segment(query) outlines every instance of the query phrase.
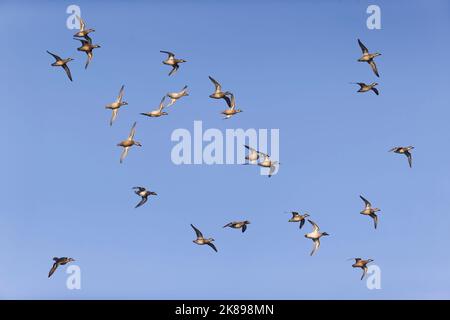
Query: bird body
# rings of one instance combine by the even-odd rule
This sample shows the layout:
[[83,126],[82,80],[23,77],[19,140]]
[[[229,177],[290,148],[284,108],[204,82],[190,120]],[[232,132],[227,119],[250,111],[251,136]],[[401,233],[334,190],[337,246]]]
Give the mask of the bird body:
[[321,232],[319,226],[315,223],[312,221],[308,219],[308,221],[313,227],[313,231],[309,233],[305,234],[305,237],[312,240],[313,242],[313,248],[310,254],[310,256],[314,255],[315,252],[319,249],[320,245],[320,239],[322,236],[326,236],[330,235],[326,232]]

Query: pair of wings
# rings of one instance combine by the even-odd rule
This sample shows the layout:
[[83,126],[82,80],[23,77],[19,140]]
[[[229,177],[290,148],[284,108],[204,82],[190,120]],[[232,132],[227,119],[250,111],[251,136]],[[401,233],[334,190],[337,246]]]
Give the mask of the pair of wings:
[[[369,52],[366,46],[358,39],[358,43],[363,53],[363,55],[369,54]],[[374,64],[376,63],[372,60],[368,62],[370,65],[372,69],[375,74],[375,75],[379,77],[379,75],[376,64]]]
[[[67,64],[63,64],[62,67],[65,71],[67,75],[71,82],[72,81],[73,81],[71,74],[71,72]],[[62,58],[57,55],[52,53],[47,50],[46,52],[53,56],[56,61],[60,61],[63,60]]]

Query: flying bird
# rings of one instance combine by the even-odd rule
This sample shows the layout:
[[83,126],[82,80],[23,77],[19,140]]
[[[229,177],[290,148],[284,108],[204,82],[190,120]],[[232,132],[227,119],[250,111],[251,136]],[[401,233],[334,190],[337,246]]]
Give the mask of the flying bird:
[[87,41],[91,43],[92,41],[88,34],[96,31],[93,29],[86,29],[85,23],[83,19],[79,16],[78,15],[76,16],[80,23],[80,28],[78,32],[73,36],[76,37],[82,37],[86,39]]
[[269,172],[268,177],[270,178],[273,174],[274,173],[277,166],[281,164],[277,161],[273,161],[271,160],[269,155],[261,152],[259,152],[260,155],[264,157],[263,161],[257,163],[259,167],[260,166],[265,168],[269,168]]
[[217,249],[213,243],[211,243],[215,240],[212,238],[207,238],[209,239],[204,238],[201,232],[192,224],[191,225],[191,226],[194,230],[196,234],[197,238],[196,240],[193,240],[193,242],[199,245],[205,245],[205,244],[209,246],[215,251],[217,252]]
[[65,71],[70,81],[73,81],[69,67],[68,68],[67,63],[74,60],[75,59],[70,58],[64,59],[60,58],[59,56],[48,51],[46,52],[51,55],[55,58],[56,61],[50,65],[53,66],[58,66],[62,67]]
[[370,216],[374,221],[374,226],[376,230],[378,222],[378,217],[375,213],[381,210],[378,208],[373,208],[371,203],[366,199],[362,196],[360,194],[360,198],[364,201],[365,205],[365,208],[359,213],[361,214]]
[[388,151],[391,152],[397,153],[399,154],[403,154],[407,157],[410,169],[411,167],[412,169],[412,156],[410,152],[410,150],[414,149],[414,146],[409,146],[405,147],[395,147]]
[[232,117],[234,115],[243,111],[239,109],[236,109],[236,106],[234,94],[230,92],[226,92],[225,94],[230,96],[230,102],[227,101],[228,107],[229,108],[224,111],[221,113],[225,115],[224,119],[228,119]]
[[379,77],[379,73],[378,72],[377,67],[374,61],[374,58],[381,55],[380,53],[369,53],[368,49],[366,48],[362,42],[358,38],[358,43],[361,49],[363,54],[361,58],[358,59],[359,62],[367,62],[371,67],[376,76]]
[[137,208],[141,206],[147,202],[149,196],[152,195],[157,195],[157,193],[152,191],[146,190],[146,188],[137,186],[138,187],[133,187],[135,194],[136,194],[141,197],[141,199],[139,203],[134,207]]
[[247,145],[244,145],[245,148],[249,150],[249,151],[248,155],[245,156],[245,160],[249,161],[248,162],[244,164],[255,164],[259,158],[260,156],[260,155],[259,151]]
[[363,260],[360,258],[352,258],[356,261],[355,262],[352,266],[354,268],[361,268],[363,271],[363,273],[361,279],[362,281],[364,277],[367,273],[368,269],[367,264],[374,261],[374,260],[371,259]]
[[166,115],[168,115],[168,113],[163,111],[164,107],[164,103],[166,96],[164,96],[161,101],[159,105],[159,108],[156,110],[151,111],[147,113],[142,113],[140,114],[146,116],[151,117],[158,117]]
[[311,257],[319,248],[320,246],[320,238],[323,236],[328,236],[330,235],[326,232],[320,232],[320,229],[318,225],[312,221],[308,219],[308,221],[313,227],[313,231],[310,233],[305,234],[305,237],[312,240],[314,244],[313,245],[313,249],[310,254]]
[[226,101],[227,105],[230,105],[231,103],[230,99],[226,94],[226,93],[222,91],[222,88],[219,82],[218,82],[213,78],[210,75],[209,78],[214,85],[215,87],[215,91],[208,97],[215,99],[223,99]]
[[234,221],[229,223],[222,227],[224,228],[228,227],[236,229],[242,229],[242,233],[244,233],[245,232],[247,228],[247,224],[250,224],[250,221],[246,220],[244,221]]
[[374,87],[378,85],[378,83],[374,82],[370,84],[366,84],[362,82],[351,83],[353,84],[357,84],[361,87],[360,88],[357,92],[362,93],[367,92],[371,90],[372,91],[377,95],[379,95],[379,92],[377,88]]
[[182,63],[187,62],[186,60],[180,59],[176,59],[174,53],[167,51],[161,51],[163,50],[159,51],[168,55],[168,58],[162,62],[164,63],[162,64],[168,65],[172,67],[172,69],[168,75],[171,76],[171,75],[176,73],[176,72],[179,68],[179,64]]
[[174,104],[176,101],[184,96],[188,96],[189,94],[187,90],[188,86],[186,84],[180,92],[177,92],[167,93],[167,95],[171,100],[167,106],[165,107],[168,107]]
[[290,213],[292,214],[292,218],[289,219],[288,222],[300,222],[299,226],[300,230],[303,226],[306,220],[306,218],[310,216],[310,215],[306,213],[302,215],[297,212],[293,211],[292,211],[288,213]]
[[87,60],[85,66],[85,68],[86,70],[90,62],[93,58],[93,49],[98,48],[100,48],[100,45],[94,44],[87,40],[74,38],[76,40],[80,41],[81,43],[81,47],[78,47],[77,50],[83,52],[85,52],[87,55]]
[[124,148],[121,155],[120,160],[120,162],[121,164],[127,155],[130,147],[131,147],[134,145],[141,147],[142,146],[140,142],[134,140],[136,122],[134,122],[129,135],[127,139],[117,144],[117,146],[120,146]]
[[54,257],[53,260],[54,262],[49,272],[48,277],[49,279],[52,275],[60,265],[65,265],[68,263],[75,261],[73,258],[64,257],[58,258],[59,257]]
[[117,98],[114,102],[109,104],[104,107],[107,109],[111,109],[112,111],[112,116],[110,120],[110,126],[111,126],[116,118],[120,107],[128,104],[127,102],[123,101],[124,87],[124,85],[123,84],[120,90]]

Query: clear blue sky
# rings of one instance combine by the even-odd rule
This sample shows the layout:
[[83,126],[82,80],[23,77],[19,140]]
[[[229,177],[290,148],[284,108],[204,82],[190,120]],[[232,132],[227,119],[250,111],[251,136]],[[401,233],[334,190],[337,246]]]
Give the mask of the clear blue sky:
[[[2,50],[0,88],[2,98],[0,124],[3,154],[0,160],[1,179],[0,258],[0,298],[51,298],[200,299],[204,298],[337,299],[450,298],[450,234],[449,106],[450,64],[450,2],[444,1],[192,1],[80,1],[57,1],[0,2]],[[256,168],[232,165],[175,166],[170,159],[172,131],[177,128],[192,129],[194,120],[202,120],[204,128],[280,128],[280,173],[270,179],[259,175]],[[102,46],[85,72],[85,54],[75,51],[80,43],[71,39],[75,31],[66,29],[66,7],[71,4],[79,5],[88,26],[97,29],[91,38]],[[310,258],[311,242],[303,236],[312,229],[308,224],[299,232],[297,225],[288,223],[287,210],[306,211],[330,236],[324,239],[318,254]],[[213,87],[208,78],[210,74],[235,93],[243,113],[227,121],[221,120],[222,102],[207,98]],[[82,290],[66,290],[64,267],[47,280],[52,256],[73,256],[82,270]],[[382,270],[382,289],[369,291],[347,257],[371,257]],[[187,83],[191,94],[173,106],[168,118],[146,119],[138,113],[153,110],[164,93],[178,90]],[[361,54],[356,39],[360,37],[370,50],[383,53],[377,60],[381,79],[376,79],[367,65],[356,62]],[[132,149],[124,163],[120,166],[118,142],[126,137],[134,120],[138,120],[136,137],[144,147]],[[103,107],[114,100],[122,83],[129,106],[122,108],[113,127],[108,126],[110,112]],[[370,219],[359,214],[362,207],[361,193],[381,208],[379,229],[375,231]],[[160,62],[166,57],[158,50],[169,50],[188,60],[174,77],[167,77],[170,68]],[[194,236],[190,222],[215,239],[219,253],[192,243]],[[382,30],[366,29],[367,5],[378,4],[382,11]],[[53,60],[46,50],[71,58],[72,84],[60,69],[49,66]],[[138,210],[133,208],[139,200],[130,187],[143,184],[159,194]],[[405,157],[386,152],[395,145],[415,145],[413,169],[408,168]],[[379,82],[380,95],[355,93],[354,81]],[[238,218],[252,221],[245,234],[221,226]]]

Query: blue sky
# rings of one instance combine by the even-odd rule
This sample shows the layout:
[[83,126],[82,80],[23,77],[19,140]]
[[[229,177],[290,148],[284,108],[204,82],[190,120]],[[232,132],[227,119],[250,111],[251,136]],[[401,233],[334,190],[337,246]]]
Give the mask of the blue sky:
[[[9,299],[253,299],[450,299],[449,250],[450,194],[448,104],[450,7],[449,1],[226,1],[151,1],[57,1],[0,2],[0,32],[3,40],[0,84],[2,99],[1,133],[4,153],[0,160],[1,179],[0,260],[0,298]],[[180,127],[192,131],[194,120],[203,120],[203,128],[276,128],[280,130],[280,172],[269,180],[254,168],[234,165],[174,165],[170,159],[172,131]],[[91,38],[100,45],[88,69],[84,71],[85,55],[75,50],[80,44],[71,38],[75,31],[66,29],[66,7],[77,3],[88,26],[97,29]],[[288,210],[307,211],[323,230],[329,232],[316,256],[309,257],[312,243],[303,236],[312,229],[288,223]],[[48,280],[47,276],[53,256],[72,256],[82,271],[82,290],[67,290],[64,267]],[[224,102],[207,98],[213,88],[207,76],[213,76],[234,93],[243,113],[225,122],[221,118]],[[381,290],[368,290],[348,258],[357,256],[373,258],[382,271]],[[155,109],[164,93],[180,90],[187,83],[191,93],[172,107],[169,117],[147,119],[138,114]],[[118,142],[125,139],[133,122],[138,120],[136,138],[144,147],[134,149],[120,166]],[[381,77],[377,80],[367,65],[356,61],[361,54],[356,39],[360,37],[369,49],[383,54],[376,59]],[[122,83],[129,105],[121,109],[114,125],[109,127],[110,112],[103,107],[114,100]],[[362,207],[361,193],[381,208],[379,229],[375,231],[370,219],[359,214]],[[49,65],[54,61],[45,50],[76,59],[70,63],[74,81],[69,82],[63,71]],[[158,50],[168,50],[187,60],[174,77],[167,77],[170,68],[160,62],[166,57]],[[216,241],[219,253],[192,243],[194,236],[190,222]],[[130,187],[143,184],[159,194],[138,210],[133,208],[139,200]],[[381,6],[382,30],[368,30],[366,8],[370,3]],[[397,145],[415,145],[413,169],[408,168],[405,157],[386,152]],[[355,93],[354,81],[379,82],[380,95]],[[243,218],[252,222],[245,234],[221,226]]]

